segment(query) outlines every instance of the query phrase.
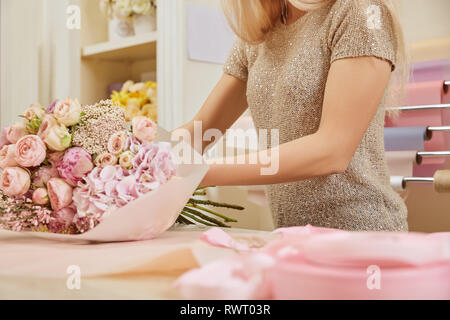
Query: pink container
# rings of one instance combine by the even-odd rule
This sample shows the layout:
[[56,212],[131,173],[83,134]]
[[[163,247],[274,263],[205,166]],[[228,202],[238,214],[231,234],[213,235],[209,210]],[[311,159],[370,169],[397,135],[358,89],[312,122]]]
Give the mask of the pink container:
[[380,284],[379,289],[373,287],[373,283],[370,278],[374,275],[367,272],[367,268],[352,268],[318,265],[307,263],[300,264],[296,263],[285,262],[280,263],[266,271],[267,279],[271,282],[273,298],[286,300],[291,299],[301,300],[320,299],[360,299],[364,300],[371,299],[450,299],[450,265],[445,263],[430,266],[403,268],[380,268]]
[[268,246],[264,252],[276,258],[277,263],[265,270],[265,278],[271,285],[272,298],[277,299],[450,299],[450,233],[445,233],[428,235],[416,233],[358,232],[327,232],[315,234],[306,238],[301,234],[296,240],[295,235]]

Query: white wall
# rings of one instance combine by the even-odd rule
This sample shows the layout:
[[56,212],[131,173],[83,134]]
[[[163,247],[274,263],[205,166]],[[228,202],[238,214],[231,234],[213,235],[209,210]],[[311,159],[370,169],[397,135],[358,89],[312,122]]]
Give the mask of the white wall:
[[15,121],[20,113],[32,103],[39,102],[45,106],[55,98],[63,98],[67,96],[79,97],[79,56],[80,52],[77,42],[79,30],[70,30],[66,29],[67,10],[70,0],[0,0],[1,13],[0,26],[1,31],[0,40],[0,125],[5,126]]

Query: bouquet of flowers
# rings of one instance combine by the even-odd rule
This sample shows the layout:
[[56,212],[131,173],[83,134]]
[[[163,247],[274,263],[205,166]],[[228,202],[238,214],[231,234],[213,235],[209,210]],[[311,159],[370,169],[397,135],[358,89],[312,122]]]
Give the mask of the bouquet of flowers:
[[152,81],[135,83],[131,80],[124,83],[119,93],[114,90],[110,98],[114,102],[119,104],[125,111],[126,119],[130,121],[137,116],[144,116],[149,118],[156,122],[157,122],[157,86],[156,82],[150,82]]
[[126,18],[131,17],[134,15],[156,15],[156,0],[100,0],[100,6],[103,12],[105,12],[109,17]]
[[[156,126],[151,119],[142,116],[134,117],[130,125],[126,120],[125,111],[109,99],[93,105],[83,106],[75,99],[67,98],[55,101],[45,109],[39,104],[31,105],[21,116],[23,120],[1,130],[0,139],[0,228],[15,231],[33,231],[71,235],[90,234],[87,239],[112,241],[151,238],[166,230],[175,222],[226,226],[210,215],[218,216],[227,222],[236,221],[203,206],[210,205],[243,209],[239,207],[210,202],[196,198],[204,194],[204,190],[197,191],[192,195],[207,170],[207,165],[177,164],[170,142],[156,140],[160,133],[168,140],[169,134]],[[176,192],[179,196],[174,198],[171,192]]]

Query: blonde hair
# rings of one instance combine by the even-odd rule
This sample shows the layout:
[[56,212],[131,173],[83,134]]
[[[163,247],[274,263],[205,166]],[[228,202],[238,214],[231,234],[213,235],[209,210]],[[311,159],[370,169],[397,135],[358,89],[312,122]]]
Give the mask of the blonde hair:
[[[237,36],[247,43],[252,44],[258,44],[264,42],[269,33],[280,20],[282,13],[282,9],[284,0],[222,0],[222,6],[230,26]],[[390,12],[395,39],[396,59],[396,69],[391,78],[391,83],[386,100],[386,106],[401,105],[403,98],[404,87],[409,78],[409,59],[406,53],[403,32],[397,13],[397,4],[395,0],[382,0],[386,7]],[[310,11],[319,9],[336,0],[287,0],[294,6],[300,10],[305,11]],[[353,0],[355,5],[364,10],[368,7],[369,0]],[[397,112],[389,112],[389,116],[396,116]]]

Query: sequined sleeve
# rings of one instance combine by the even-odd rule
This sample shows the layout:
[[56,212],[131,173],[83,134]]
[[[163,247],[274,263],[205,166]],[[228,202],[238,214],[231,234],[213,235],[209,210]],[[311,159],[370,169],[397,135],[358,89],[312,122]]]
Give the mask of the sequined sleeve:
[[333,17],[328,40],[328,44],[331,51],[331,62],[339,59],[346,58],[366,56],[374,56],[390,62],[393,71],[395,67],[395,54],[396,50],[395,39],[392,22],[392,18],[388,10],[381,0],[365,0],[364,6],[356,6],[353,1],[342,0],[338,0],[334,8]]
[[248,73],[248,65],[246,56],[245,45],[242,40],[238,38],[235,42],[225,64],[223,68],[224,72],[237,78],[244,81],[247,81]]

